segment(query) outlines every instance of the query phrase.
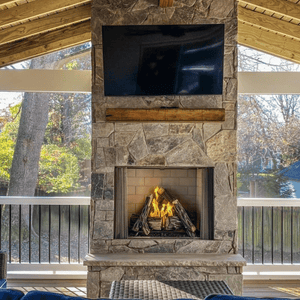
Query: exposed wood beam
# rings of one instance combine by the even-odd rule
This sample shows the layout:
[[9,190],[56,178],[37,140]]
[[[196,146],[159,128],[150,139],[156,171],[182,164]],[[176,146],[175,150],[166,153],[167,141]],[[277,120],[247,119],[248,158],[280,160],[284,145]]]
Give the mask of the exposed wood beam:
[[114,109],[109,107],[106,111],[106,121],[135,122],[151,122],[156,121],[163,122],[167,121],[186,122],[202,121],[206,122],[220,122],[225,121],[225,109],[179,109],[181,108],[173,109],[132,109],[120,108]]
[[239,0],[239,3],[244,4],[248,4],[256,6],[262,9],[268,10],[269,11],[275,13],[281,14],[289,18],[298,19],[300,20],[300,5],[293,3],[289,1],[283,0]]
[[91,33],[90,20],[84,22],[59,29],[51,32],[46,33],[23,40],[18,41],[13,43],[0,46],[0,67],[12,64],[17,62],[63,49],[69,47],[77,45],[91,40]]
[[0,6],[9,5],[15,3],[15,0],[0,0]]
[[18,6],[11,8],[7,10],[0,11],[0,26],[4,26],[11,25],[17,22],[21,22],[28,19],[41,16],[42,15],[54,12],[60,10],[68,8],[73,6],[90,2],[90,0],[54,0],[56,1],[50,0],[37,0],[32,2],[31,2]]
[[76,23],[80,22],[85,21],[91,18],[91,4],[82,6],[72,9],[48,16],[44,18],[38,19],[33,21],[7,28],[1,31],[0,32],[0,45],[22,39],[38,34],[49,31],[54,30]]
[[291,38],[282,36],[274,33],[270,31],[269,32],[239,21],[238,24],[238,43],[242,45],[256,49],[294,62],[300,63],[300,41],[296,40],[292,40]]
[[240,6],[239,5],[238,12],[238,17],[239,21],[250,23],[260,27],[264,27],[265,29],[275,31],[273,32],[278,32],[282,34],[290,36],[290,37],[300,39],[300,26],[272,17],[271,17],[267,15],[252,11],[253,10],[246,9]]

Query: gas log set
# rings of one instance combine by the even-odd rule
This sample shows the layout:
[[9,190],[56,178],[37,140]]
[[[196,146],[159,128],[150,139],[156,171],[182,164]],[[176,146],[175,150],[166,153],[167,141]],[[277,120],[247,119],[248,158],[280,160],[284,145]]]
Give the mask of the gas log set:
[[190,217],[177,198],[165,189],[161,187],[156,187],[153,193],[147,196],[142,210],[140,215],[132,214],[130,221],[131,227],[130,236],[136,236],[140,235],[145,236],[172,237],[196,237],[197,233],[196,225],[194,225],[196,217]]

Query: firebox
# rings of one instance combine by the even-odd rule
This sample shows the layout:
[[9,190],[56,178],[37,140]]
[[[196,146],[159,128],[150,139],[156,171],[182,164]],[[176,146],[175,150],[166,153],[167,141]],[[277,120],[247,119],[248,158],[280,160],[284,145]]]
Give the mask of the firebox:
[[212,240],[214,231],[214,221],[213,168],[150,168],[116,167],[116,174],[115,223],[115,239],[140,238],[185,238]]

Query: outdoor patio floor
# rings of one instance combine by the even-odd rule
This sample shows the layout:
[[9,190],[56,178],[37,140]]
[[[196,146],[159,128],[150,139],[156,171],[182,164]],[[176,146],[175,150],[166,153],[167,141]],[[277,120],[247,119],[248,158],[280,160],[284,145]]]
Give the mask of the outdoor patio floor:
[[[8,288],[12,288],[21,290],[26,293],[32,290],[36,290],[53,292],[71,296],[75,296],[86,297],[86,289],[84,280],[21,280],[8,280]],[[300,298],[300,281],[244,281],[243,296],[260,297],[265,297],[288,298],[295,299]]]

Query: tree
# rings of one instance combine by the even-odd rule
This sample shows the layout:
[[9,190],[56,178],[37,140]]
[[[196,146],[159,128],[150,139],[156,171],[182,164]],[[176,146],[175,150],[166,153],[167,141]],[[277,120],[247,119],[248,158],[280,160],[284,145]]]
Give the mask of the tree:
[[[52,109],[55,105],[55,96],[49,93],[25,93],[21,111],[20,124],[15,146],[14,156],[12,162],[8,195],[22,195],[33,196],[38,181],[39,167],[39,160],[42,147],[42,144],[51,142],[51,137],[45,137],[48,121],[49,108]],[[51,148],[55,154],[60,153],[65,160],[72,161],[73,166],[76,164],[73,156],[72,149],[80,153],[77,144],[84,144],[89,137],[87,133],[83,134],[79,137],[73,134],[72,130],[76,125],[76,120],[72,120],[71,114],[74,112],[72,99],[68,96],[60,96],[61,104],[60,123],[60,151],[49,146],[44,145],[48,152]],[[73,66],[77,64],[76,57],[71,56],[74,55],[74,48],[31,60],[30,68],[55,68],[59,65],[62,68],[68,68],[67,59],[72,62]],[[47,182],[52,186],[47,191],[57,191],[66,192],[68,189],[60,185],[60,188],[55,187],[54,180],[50,181],[45,180],[45,174],[40,173],[43,185]],[[59,171],[49,172],[48,175],[61,173],[63,170],[67,172],[66,164],[60,159],[61,164],[66,166]],[[76,49],[84,50],[90,47],[85,44]],[[78,61],[85,62],[80,52]],[[44,161],[51,158],[48,156],[44,156]],[[67,185],[71,186],[70,181]],[[58,186],[59,181],[56,180]],[[75,183],[72,187],[76,187]],[[77,129],[76,133],[80,132]],[[62,64],[60,60],[64,61]]]
[[[293,191],[289,188],[289,184],[279,171],[293,162],[297,161],[299,157],[300,142],[298,137],[300,136],[300,95],[240,95],[238,101],[238,136],[239,170],[240,174],[239,179],[240,190],[249,190],[249,184],[250,180],[258,180],[263,187],[265,192],[264,196],[273,197],[288,197],[292,195]],[[284,71],[289,71],[298,69],[299,65],[277,59],[255,51],[240,47],[239,59],[241,71],[259,71],[263,70]],[[273,168],[265,168],[270,160],[272,161]]]

